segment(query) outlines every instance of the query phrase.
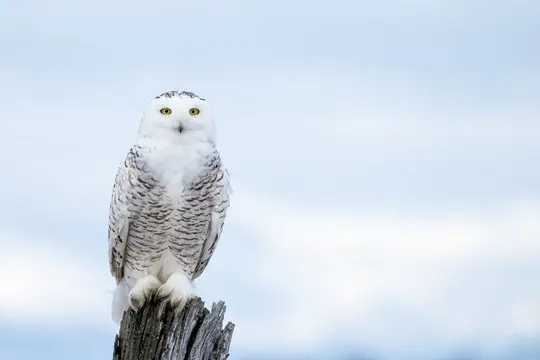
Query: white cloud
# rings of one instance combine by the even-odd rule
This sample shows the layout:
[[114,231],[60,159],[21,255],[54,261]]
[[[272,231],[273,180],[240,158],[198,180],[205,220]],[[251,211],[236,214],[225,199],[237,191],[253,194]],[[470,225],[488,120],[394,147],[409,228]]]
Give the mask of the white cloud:
[[0,243],[2,253],[0,260],[0,288],[3,294],[0,298],[0,318],[10,323],[43,327],[59,327],[68,328],[89,325],[113,329],[113,324],[109,312],[114,283],[107,278],[107,263],[97,264],[93,263],[82,254],[66,251],[60,247],[54,248],[49,239],[31,239],[12,234],[0,234]]
[[264,255],[249,272],[256,275],[261,286],[279,294],[281,301],[276,312],[247,317],[237,314],[238,328],[237,341],[254,350],[258,347],[295,349],[338,340],[354,345],[362,345],[384,353],[399,353],[399,346],[409,344],[409,352],[431,350],[421,344],[429,341],[433,348],[466,346],[471,343],[489,349],[512,342],[517,337],[532,337],[540,331],[540,287],[533,284],[540,274],[540,231],[540,203],[536,201],[502,205],[498,208],[420,214],[381,212],[373,214],[296,208],[252,194],[240,191],[235,196],[235,220],[253,228],[264,241]]
[[[503,204],[495,208],[431,213],[401,213],[389,210],[370,213],[344,209],[306,209],[269,199],[236,186],[230,221],[252,230],[261,248],[256,258],[244,259],[241,247],[237,249],[238,258],[229,266],[249,269],[243,276],[256,279],[257,287],[243,285],[242,278],[226,297],[229,307],[227,318],[237,323],[234,341],[236,349],[259,352],[292,352],[342,344],[389,356],[400,354],[418,355],[470,344],[492,350],[518,338],[535,336],[540,330],[540,287],[533,285],[540,274],[540,226],[537,220],[540,216],[540,202],[535,200]],[[12,323],[48,328],[53,327],[92,326],[115,331],[109,315],[112,281],[109,276],[105,259],[96,264],[82,254],[51,247],[49,239],[30,239],[4,233],[0,238],[2,249],[1,273],[10,275],[0,278],[0,288],[10,296],[0,297],[0,318]],[[223,272],[202,280],[202,288],[211,288],[213,283],[231,283],[229,268],[224,266]],[[260,311],[245,310],[236,304],[246,301],[256,303]],[[280,300],[275,304],[265,296],[272,293]],[[421,345],[429,341],[429,348]],[[227,246],[225,240],[219,248]]]

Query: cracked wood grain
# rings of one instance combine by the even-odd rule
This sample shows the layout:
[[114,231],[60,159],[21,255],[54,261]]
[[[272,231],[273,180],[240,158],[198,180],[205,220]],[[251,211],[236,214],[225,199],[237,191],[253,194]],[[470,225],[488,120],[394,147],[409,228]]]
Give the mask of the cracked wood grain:
[[224,360],[228,358],[230,345],[235,325],[229,321],[223,328],[223,321],[226,308],[223,301],[213,304],[211,310],[206,309],[202,300],[197,297],[190,300],[181,311],[176,310],[165,302],[154,299],[137,312],[130,309],[124,314],[118,335],[116,335],[114,346],[113,360]]

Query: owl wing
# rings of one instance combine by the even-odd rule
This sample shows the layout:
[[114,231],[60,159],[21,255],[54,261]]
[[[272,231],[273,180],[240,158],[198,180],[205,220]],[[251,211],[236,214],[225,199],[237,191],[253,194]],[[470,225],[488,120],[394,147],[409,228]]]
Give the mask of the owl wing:
[[110,271],[118,283],[124,276],[125,251],[129,238],[129,232],[130,224],[138,218],[146,202],[146,198],[149,191],[155,185],[155,181],[145,169],[146,169],[142,153],[140,148],[135,146],[129,151],[123,164],[119,167],[113,188],[109,216],[109,226],[108,230]]
[[210,193],[210,200],[211,208],[209,228],[208,234],[203,244],[200,257],[194,271],[193,280],[201,275],[208,263],[214,251],[222,232],[227,211],[230,204],[230,186],[228,173],[226,169],[221,166],[221,162],[218,156],[217,161],[217,166],[213,165],[208,176],[211,180],[206,182],[211,182]]

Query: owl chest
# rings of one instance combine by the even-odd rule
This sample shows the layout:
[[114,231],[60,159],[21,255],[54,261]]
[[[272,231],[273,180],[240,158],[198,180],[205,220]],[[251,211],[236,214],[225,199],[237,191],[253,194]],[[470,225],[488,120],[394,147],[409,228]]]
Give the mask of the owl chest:
[[186,189],[198,175],[201,170],[201,161],[193,156],[180,156],[177,154],[156,154],[155,158],[151,159],[149,162],[154,178],[158,180],[158,183],[161,190],[159,195],[162,201],[169,204],[176,209],[182,206],[185,196],[184,196]]
[[184,196],[186,185],[186,176],[184,171],[165,171],[162,173],[162,177],[160,181],[162,189],[162,193],[163,201],[170,203],[171,208],[177,209],[181,207]]

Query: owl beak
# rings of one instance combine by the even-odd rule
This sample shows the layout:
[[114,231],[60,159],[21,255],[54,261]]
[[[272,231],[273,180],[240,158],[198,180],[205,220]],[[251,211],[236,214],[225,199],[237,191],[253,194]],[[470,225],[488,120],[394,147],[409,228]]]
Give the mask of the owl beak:
[[178,132],[181,133],[183,132],[184,128],[182,124],[179,124],[177,128]]

